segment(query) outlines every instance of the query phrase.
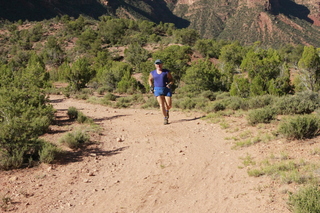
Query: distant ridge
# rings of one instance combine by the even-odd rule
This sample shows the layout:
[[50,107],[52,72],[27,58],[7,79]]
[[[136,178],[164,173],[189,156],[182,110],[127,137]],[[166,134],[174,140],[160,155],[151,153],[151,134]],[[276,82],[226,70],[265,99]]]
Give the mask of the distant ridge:
[[173,23],[179,28],[184,28],[188,27],[196,29],[203,38],[208,38],[232,40],[238,40],[244,44],[250,44],[259,41],[266,46],[276,47],[285,43],[320,46],[320,0],[298,0],[294,1],[290,0],[267,0],[265,1],[257,0],[159,0],[87,0],[13,0],[9,1],[5,0],[0,0],[0,18],[3,20],[16,21],[20,20],[38,21],[64,15],[68,15],[76,18],[81,14],[97,19],[104,14],[121,18],[140,19],[148,20],[156,23],[163,22],[168,22]]

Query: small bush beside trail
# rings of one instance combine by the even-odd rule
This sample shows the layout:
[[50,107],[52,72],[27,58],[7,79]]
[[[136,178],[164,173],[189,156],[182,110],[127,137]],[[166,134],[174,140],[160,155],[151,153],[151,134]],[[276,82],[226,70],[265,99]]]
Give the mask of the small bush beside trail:
[[82,124],[83,123],[93,123],[93,120],[85,115],[81,112],[78,113],[77,122]]
[[279,125],[278,132],[283,135],[288,139],[301,139],[312,138],[319,134],[320,126],[320,121],[318,116],[311,114],[313,115],[297,115],[286,119],[282,121]]
[[116,95],[113,94],[109,92],[108,93],[104,95],[103,99],[106,101],[116,101],[117,98]]
[[247,102],[250,109],[254,109],[261,108],[267,106],[272,105],[274,101],[276,98],[276,96],[268,95],[263,95],[261,96],[255,96],[250,98]]
[[226,102],[226,108],[234,110],[240,110],[238,109],[247,110],[248,108],[248,104],[246,100],[247,99],[244,99],[240,97],[234,96],[232,96],[230,97],[225,100]]
[[60,143],[64,144],[70,148],[73,149],[75,149],[83,147],[85,145],[89,144],[90,140],[90,136],[84,131],[80,130],[76,130],[74,131],[66,134],[60,139]]
[[315,212],[320,212],[320,201],[319,203],[320,197],[320,191],[318,187],[316,186],[309,186],[305,188],[304,188],[297,193],[290,196],[289,199],[289,204],[291,208],[292,211],[296,213],[307,213],[312,212],[317,213]]
[[185,109],[194,109],[194,107],[195,107],[197,103],[196,102],[193,98],[187,97],[183,98],[182,98],[173,102],[173,106],[176,108]]
[[155,97],[151,96],[150,98],[149,96],[145,103],[141,106],[143,109],[150,108],[158,108],[159,106],[157,101]]
[[218,101],[216,101],[209,104],[206,111],[209,113],[211,112],[215,112],[222,111],[226,109],[226,103],[222,100]]
[[278,113],[281,114],[285,115],[292,114],[309,114],[316,110],[319,107],[320,101],[319,95],[317,93],[307,92],[303,92],[305,93],[300,93],[296,95],[290,95],[284,96],[278,99],[274,105],[275,109],[277,109]]
[[78,113],[79,115],[78,109],[77,111],[76,107],[69,107],[67,113],[67,114],[69,118],[69,119],[73,120],[78,118]]
[[44,142],[42,148],[39,152],[39,158],[40,162],[45,163],[51,163],[55,160],[57,156],[61,151],[61,149],[57,147],[57,146],[48,142]]
[[247,119],[250,125],[254,125],[260,123],[268,123],[272,120],[275,119],[276,114],[275,110],[270,107],[266,107],[266,108],[255,109],[255,110],[250,111],[247,117]]

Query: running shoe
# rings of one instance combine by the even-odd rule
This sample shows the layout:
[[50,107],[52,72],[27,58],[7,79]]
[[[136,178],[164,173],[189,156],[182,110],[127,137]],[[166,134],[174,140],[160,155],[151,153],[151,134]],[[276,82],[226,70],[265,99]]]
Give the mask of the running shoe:
[[165,117],[164,120],[164,125],[166,125],[170,122],[168,122],[168,117]]

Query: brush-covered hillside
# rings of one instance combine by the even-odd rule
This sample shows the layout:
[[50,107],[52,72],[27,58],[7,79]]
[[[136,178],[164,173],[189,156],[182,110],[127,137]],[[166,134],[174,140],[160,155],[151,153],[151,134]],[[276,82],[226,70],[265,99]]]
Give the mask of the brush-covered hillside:
[[116,17],[134,19],[142,19],[158,23],[162,22],[173,23],[179,28],[184,28],[189,27],[197,30],[202,38],[209,38],[233,40],[237,40],[244,44],[252,44],[257,41],[261,42],[266,46],[277,47],[283,43],[287,43],[319,46],[320,27],[320,2],[312,0],[303,1],[299,0],[294,1],[290,0],[270,0],[264,1],[250,0],[236,0],[232,1],[224,0],[152,0],[145,1],[139,0],[115,0],[105,1],[83,0],[79,1],[71,0],[64,1],[60,0],[48,0],[6,1],[2,0],[0,3],[0,15],[2,19],[11,21],[24,20],[38,20],[49,19],[56,16],[68,15],[73,17],[77,17],[81,14],[92,17],[96,19],[103,15],[108,15]]
[[188,6],[181,4],[176,7],[175,12],[180,16],[190,21],[190,27],[198,30],[202,36],[208,38],[214,36],[221,39],[238,40],[244,43],[249,44],[256,41],[260,41],[268,46],[277,47],[283,43],[308,44],[319,46],[319,16],[320,12],[319,7],[319,2],[311,1],[292,1],[288,0],[282,1],[241,1],[243,0],[229,1],[219,0],[217,1],[197,1]]

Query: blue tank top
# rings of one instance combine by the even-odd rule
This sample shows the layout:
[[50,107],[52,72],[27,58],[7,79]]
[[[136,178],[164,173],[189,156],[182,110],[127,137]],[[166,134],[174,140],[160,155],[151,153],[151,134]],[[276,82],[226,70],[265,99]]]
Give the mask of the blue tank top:
[[154,81],[154,87],[166,87],[166,86],[169,82],[168,83],[168,79],[167,75],[170,71],[166,69],[164,69],[163,68],[162,73],[158,74],[157,71],[158,70],[154,70],[150,72],[152,74]]

